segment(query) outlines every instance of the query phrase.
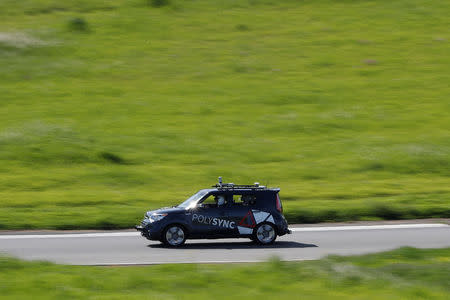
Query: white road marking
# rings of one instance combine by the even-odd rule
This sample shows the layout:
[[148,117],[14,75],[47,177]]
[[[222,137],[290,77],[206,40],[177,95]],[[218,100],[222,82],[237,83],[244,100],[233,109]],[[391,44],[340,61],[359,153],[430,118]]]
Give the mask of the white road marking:
[[289,228],[294,232],[302,232],[323,231],[334,231],[357,230],[373,230],[396,229],[401,229],[424,228],[429,228],[450,227],[446,224],[440,224],[436,223],[434,224],[406,224],[384,225],[375,225],[353,226],[345,226],[323,227],[313,227],[293,228]]
[[35,239],[58,238],[86,238],[109,237],[131,237],[138,236],[141,234],[138,232],[110,232],[106,233],[89,233],[67,234],[40,234],[28,235],[0,235],[0,240],[3,239]]
[[[375,225],[353,226],[344,226],[322,227],[301,227],[289,228],[294,232],[304,232],[327,231],[363,230],[369,230],[400,229],[423,228],[427,228],[450,227],[449,225],[445,224],[434,223],[432,224],[408,224],[386,225]],[[140,236],[140,232],[105,232],[103,233],[93,233],[53,234],[30,234],[16,235],[0,234],[0,240],[13,239],[43,239],[54,238],[58,239],[65,238],[88,238],[111,237],[136,237]]]
[[[78,264],[76,265],[97,266],[143,266],[150,265],[173,264],[224,264],[247,263],[259,263],[265,260],[254,260],[250,259],[246,260],[239,260],[235,259],[233,260],[197,260],[185,261],[181,262],[177,261],[153,261],[142,263],[141,262],[137,263],[132,262],[130,263],[125,262],[125,263],[121,262],[117,263],[98,263]],[[292,261],[290,262],[296,261],[317,260],[317,258],[292,258],[286,259],[280,258],[281,261]],[[276,257],[278,256],[273,256]]]

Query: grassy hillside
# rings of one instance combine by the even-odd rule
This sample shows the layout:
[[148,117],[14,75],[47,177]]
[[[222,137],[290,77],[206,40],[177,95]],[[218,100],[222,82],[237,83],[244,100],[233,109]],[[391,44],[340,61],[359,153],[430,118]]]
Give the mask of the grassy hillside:
[[223,0],[169,1],[167,5],[156,7],[148,0],[84,1],[30,0],[26,1],[0,1],[0,229],[25,228],[114,228],[131,226],[149,209],[178,203],[197,190],[214,183],[219,175],[235,183],[259,182],[280,188],[287,216],[291,222],[388,218],[450,217],[450,85],[450,22],[448,16],[450,2],[437,0],[355,1],[318,0],[294,1]]
[[266,299],[367,299],[447,299],[450,288],[448,278],[450,249],[428,250],[420,250],[412,248],[404,248],[386,253],[356,257],[330,257],[319,261],[299,262],[281,262],[275,259],[269,262],[260,264],[184,265],[170,265],[127,267],[95,267],[63,266],[48,263],[26,262],[8,258],[0,258],[0,299],[17,299],[27,297],[32,293],[34,299],[124,299],[153,299],[157,298],[172,299],[221,299],[259,297]]

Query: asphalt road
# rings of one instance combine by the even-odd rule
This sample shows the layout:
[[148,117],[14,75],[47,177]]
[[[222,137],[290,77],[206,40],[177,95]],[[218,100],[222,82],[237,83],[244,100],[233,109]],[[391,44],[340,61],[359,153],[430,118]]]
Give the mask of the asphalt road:
[[207,263],[252,262],[266,260],[271,257],[277,256],[283,260],[304,260],[317,259],[330,254],[347,255],[371,253],[393,249],[403,246],[409,246],[421,248],[433,248],[450,247],[450,226],[446,224],[398,224],[392,225],[345,226],[332,226],[306,227],[290,226],[294,233],[278,238],[276,244],[261,247],[253,244],[248,239],[188,240],[184,247],[173,249],[165,248],[157,242],[149,241],[141,237],[137,232],[131,231],[103,232],[73,232],[69,233],[55,232],[32,232],[0,233],[0,252],[28,260],[46,260],[58,263],[82,265],[113,265],[175,263]]

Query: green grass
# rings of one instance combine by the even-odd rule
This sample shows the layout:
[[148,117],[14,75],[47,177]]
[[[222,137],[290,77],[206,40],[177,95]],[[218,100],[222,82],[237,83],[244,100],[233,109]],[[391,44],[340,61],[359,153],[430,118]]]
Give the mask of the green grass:
[[64,266],[41,262],[26,262],[10,258],[0,258],[0,299],[18,299],[33,295],[33,299],[124,299],[181,299],[223,299],[257,297],[269,299],[448,299],[450,288],[448,277],[450,266],[450,249],[421,250],[412,248],[402,248],[391,252],[357,257],[343,257],[333,256],[317,261],[295,262],[282,262],[275,258],[268,262],[255,264],[231,264],[209,265],[203,264],[165,265],[130,267],[108,267]]
[[197,190],[215,182],[218,175],[236,183],[258,182],[280,187],[286,213],[291,222],[310,222],[344,220],[450,217],[450,127],[449,123],[450,41],[449,2],[434,0],[359,1],[311,0],[301,1],[235,0],[162,1],[161,7],[145,0],[99,1],[9,0],[0,3],[0,229],[49,228],[122,228],[134,225],[147,209],[179,203]]

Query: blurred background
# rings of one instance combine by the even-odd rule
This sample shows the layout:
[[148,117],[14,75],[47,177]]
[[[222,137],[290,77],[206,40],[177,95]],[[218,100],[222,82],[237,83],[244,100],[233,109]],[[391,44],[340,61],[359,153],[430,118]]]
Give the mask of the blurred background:
[[[35,229],[108,229],[129,228],[138,223],[147,210],[178,204],[198,190],[213,185],[221,175],[225,182],[248,184],[256,182],[278,188],[289,223],[306,223],[365,220],[432,218],[450,218],[450,17],[450,1],[430,0],[163,0],[0,0],[0,230]],[[353,299],[449,299],[450,249],[424,249],[402,248],[390,252],[354,257],[333,256],[310,262],[283,262],[276,258],[257,264],[187,264],[129,267],[60,266],[46,262],[26,262],[0,254],[0,295],[1,299],[118,299],[262,298]],[[48,240],[41,243],[41,250],[63,251]],[[232,243],[222,248],[230,257],[234,255]],[[166,249],[168,256],[184,249]],[[360,245],[367,252],[374,245]],[[68,252],[78,255],[76,246]],[[6,250],[8,240],[0,240]]]
[[215,183],[219,175],[227,182],[246,184],[255,182],[279,188],[289,222],[305,222],[450,217],[450,89],[449,2],[426,0],[367,1],[221,0],[65,0],[1,0],[0,8],[0,229],[30,229],[131,228],[148,209],[178,204],[196,191]]

